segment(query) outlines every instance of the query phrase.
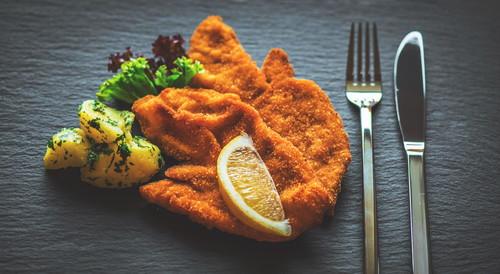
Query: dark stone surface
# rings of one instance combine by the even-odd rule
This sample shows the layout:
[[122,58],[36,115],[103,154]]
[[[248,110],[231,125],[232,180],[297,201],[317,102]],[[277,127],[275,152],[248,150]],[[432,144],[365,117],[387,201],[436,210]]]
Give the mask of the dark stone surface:
[[[357,273],[362,272],[362,210],[359,120],[358,111],[347,103],[343,90],[348,32],[351,20],[369,20],[378,22],[383,66],[384,96],[374,115],[375,164],[378,203],[381,270],[385,273],[406,273],[411,272],[406,165],[398,130],[392,90],[392,66],[396,48],[404,34],[412,30],[419,30],[424,34],[427,68],[428,120],[426,165],[433,268],[435,273],[494,273],[500,270],[500,191],[499,146],[500,65],[498,5],[492,1],[403,1],[323,1],[270,2],[228,1],[214,4],[209,1],[118,1],[103,3],[99,1],[7,1],[0,4],[0,272],[125,272],[220,273],[224,272]],[[188,37],[197,24],[209,14],[219,14],[236,29],[245,48],[260,63],[270,47],[282,47],[288,51],[299,76],[317,81],[327,92],[344,121],[351,138],[353,161],[345,178],[335,217],[293,242],[278,244],[260,243],[206,229],[179,216],[146,204],[134,191],[108,191],[89,187],[79,181],[78,172],[45,172],[41,162],[47,139],[62,127],[77,126],[76,108],[84,100],[93,97],[99,84],[110,75],[105,69],[106,55],[127,46],[146,52],[156,35],[179,32]]]

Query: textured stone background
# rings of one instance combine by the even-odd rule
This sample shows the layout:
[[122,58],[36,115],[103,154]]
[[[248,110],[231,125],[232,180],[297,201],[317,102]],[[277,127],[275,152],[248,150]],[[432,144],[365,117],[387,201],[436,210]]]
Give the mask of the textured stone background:
[[[411,271],[406,166],[397,124],[392,87],[392,68],[395,52],[401,38],[412,29],[423,32],[426,48],[428,104],[427,158],[426,162],[433,269],[437,273],[494,273],[500,270],[500,193],[499,144],[500,66],[498,5],[493,1],[359,1],[230,1],[214,3],[210,1],[60,1],[7,1],[0,4],[0,272],[127,272],[220,273],[224,272],[357,273],[362,272],[362,195],[359,120],[357,110],[348,104],[343,93],[347,39],[351,21],[368,20],[378,22],[383,69],[384,97],[374,115],[375,164],[377,188],[381,269],[385,273],[406,273]],[[41,163],[47,139],[62,127],[77,126],[76,108],[82,101],[93,97],[99,84],[110,75],[105,66],[107,54],[128,46],[147,53],[156,35],[179,32],[188,37],[197,24],[209,14],[219,14],[236,29],[242,43],[259,64],[270,47],[282,47],[288,51],[299,76],[317,81],[325,90],[342,116],[351,140],[353,161],[345,178],[335,217],[293,242],[278,244],[260,243],[206,229],[181,217],[149,205],[139,198],[136,191],[109,191],[93,188],[81,183],[76,172],[46,172]]]

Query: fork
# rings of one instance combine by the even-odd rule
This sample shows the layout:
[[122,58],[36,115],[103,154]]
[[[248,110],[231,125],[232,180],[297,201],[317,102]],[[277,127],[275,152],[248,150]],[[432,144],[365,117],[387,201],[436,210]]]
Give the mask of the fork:
[[[372,71],[370,60],[371,47],[370,46],[370,24],[366,23],[363,29],[362,23],[358,23],[357,32],[355,36],[356,29],[355,24],[352,22],[349,41],[346,75],[346,97],[353,104],[359,107],[360,111],[361,129],[362,134],[363,172],[364,225],[364,269],[365,273],[379,273],[379,267],[377,233],[377,222],[375,188],[373,170],[372,116],[372,108],[382,99],[382,90],[380,60],[376,24],[372,23],[373,51],[373,69]],[[355,44],[355,37],[357,35],[356,44],[356,74],[354,74]],[[364,45],[364,55],[363,52],[363,43]]]

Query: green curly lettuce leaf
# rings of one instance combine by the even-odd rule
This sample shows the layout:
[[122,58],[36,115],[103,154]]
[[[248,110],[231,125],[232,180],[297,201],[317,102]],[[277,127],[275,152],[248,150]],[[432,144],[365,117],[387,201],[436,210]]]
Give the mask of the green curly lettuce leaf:
[[165,65],[160,66],[157,70],[155,74],[155,82],[156,86],[162,89],[168,87],[174,87],[181,88],[186,86],[190,83],[192,79],[196,74],[204,72],[204,68],[199,61],[194,61],[186,57],[178,57],[174,62],[174,68],[169,71]]
[[175,68],[171,72],[171,76],[175,76],[171,86],[180,88],[188,85],[196,74],[204,72],[204,68],[199,61],[194,61],[188,58],[184,57],[179,57],[174,62]]
[[174,62],[175,67],[169,71],[166,65],[159,66],[154,74],[151,70],[148,61],[144,58],[140,57],[126,62],[121,65],[121,71],[100,85],[99,91],[96,95],[100,101],[110,101],[115,100],[130,104],[136,100],[150,94],[155,95],[164,88],[169,87],[175,87],[179,88],[187,86],[195,75],[204,71],[200,62],[192,60],[183,56],[176,59]]
[[111,78],[102,83],[99,87],[99,91],[96,95],[100,101],[108,101],[115,100],[124,102],[128,104],[132,104],[136,100],[148,94],[157,94],[156,87],[150,74],[148,62],[145,58],[138,58],[126,62],[121,65],[121,72],[116,74]]

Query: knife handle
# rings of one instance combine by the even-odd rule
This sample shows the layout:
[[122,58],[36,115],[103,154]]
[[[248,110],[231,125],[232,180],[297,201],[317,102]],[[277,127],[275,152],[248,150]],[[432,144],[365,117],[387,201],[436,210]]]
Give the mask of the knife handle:
[[418,274],[424,274],[431,273],[430,267],[429,246],[427,218],[426,196],[424,174],[424,156],[423,149],[420,151],[407,150],[408,160],[409,188],[410,212],[411,234],[412,256],[413,273]]
[[366,274],[375,274],[379,273],[379,265],[377,231],[377,223],[376,202],[373,165],[373,154],[372,131],[372,112],[371,107],[362,106],[360,110],[362,137],[363,171],[363,190],[364,212],[364,269]]

